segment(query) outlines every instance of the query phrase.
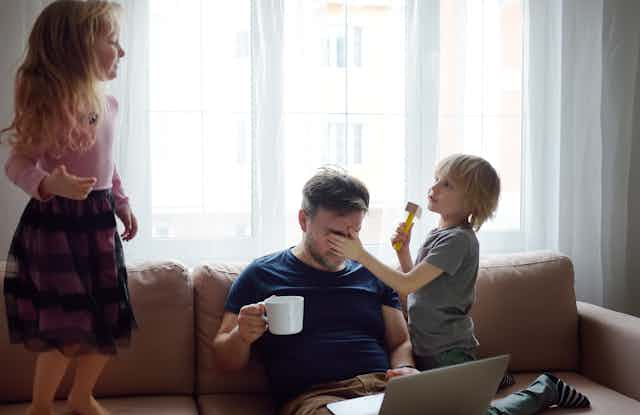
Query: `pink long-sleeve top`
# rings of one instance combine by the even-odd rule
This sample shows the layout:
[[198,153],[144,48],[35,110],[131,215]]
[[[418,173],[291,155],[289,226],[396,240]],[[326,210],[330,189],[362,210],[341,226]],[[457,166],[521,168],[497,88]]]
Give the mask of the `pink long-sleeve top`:
[[96,143],[86,151],[82,152],[67,151],[61,158],[55,158],[43,153],[33,158],[22,155],[13,151],[5,165],[5,171],[7,176],[12,182],[34,198],[44,200],[39,192],[39,186],[42,180],[57,166],[64,165],[69,173],[81,177],[93,177],[97,179],[94,190],[112,189],[116,210],[128,205],[128,198],[125,194],[119,176],[115,167],[113,154],[114,134],[114,128],[118,111],[118,102],[113,96],[107,96],[105,114],[99,119],[96,129]]

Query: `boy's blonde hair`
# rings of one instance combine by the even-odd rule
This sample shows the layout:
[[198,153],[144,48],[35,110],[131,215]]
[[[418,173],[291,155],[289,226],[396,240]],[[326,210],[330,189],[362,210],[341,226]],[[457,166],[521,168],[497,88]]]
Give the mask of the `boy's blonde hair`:
[[1,132],[9,132],[9,140],[18,153],[29,154],[39,151],[46,151],[53,156],[61,156],[65,150],[80,151],[88,149],[95,141],[95,123],[88,122],[91,112],[99,116],[104,112],[105,100],[99,85],[102,76],[95,49],[96,43],[100,36],[107,36],[117,32],[120,7],[117,3],[105,1],[58,0],[47,6],[38,17],[29,36],[25,59],[17,72],[15,80],[15,112],[12,124]]
[[464,191],[464,208],[469,214],[469,222],[477,232],[487,219],[492,218],[497,208],[500,194],[500,179],[496,171],[490,163],[481,157],[463,154],[454,154],[440,161],[436,168],[436,176],[441,177],[447,177]]

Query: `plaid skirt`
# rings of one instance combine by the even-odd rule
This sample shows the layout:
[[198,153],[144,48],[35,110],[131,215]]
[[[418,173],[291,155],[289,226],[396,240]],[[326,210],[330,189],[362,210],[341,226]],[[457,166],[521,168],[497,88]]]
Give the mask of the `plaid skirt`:
[[109,189],[92,191],[84,201],[55,197],[45,202],[31,199],[22,215],[10,247],[5,273],[4,290],[10,341],[14,343],[23,343],[27,349],[36,352],[58,349],[66,354],[98,353],[115,355],[117,346],[128,346],[132,330],[136,325],[130,302],[122,246],[116,227],[113,198]]

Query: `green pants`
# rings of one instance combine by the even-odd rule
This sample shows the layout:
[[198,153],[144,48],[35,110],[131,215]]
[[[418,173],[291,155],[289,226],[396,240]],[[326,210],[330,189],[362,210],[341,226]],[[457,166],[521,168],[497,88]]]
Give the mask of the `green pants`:
[[[552,405],[557,399],[557,391],[555,386],[549,382],[547,377],[541,376],[532,383],[525,389],[511,394],[501,399],[494,402],[487,410],[487,415],[532,415],[538,413]],[[425,370],[473,361],[477,359],[474,350],[462,349],[453,349],[434,356],[426,357],[416,356],[417,367],[421,370]]]

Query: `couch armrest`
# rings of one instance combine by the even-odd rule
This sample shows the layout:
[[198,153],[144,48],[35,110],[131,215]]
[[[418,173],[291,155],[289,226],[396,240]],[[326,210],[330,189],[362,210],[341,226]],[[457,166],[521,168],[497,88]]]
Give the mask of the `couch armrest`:
[[582,374],[599,383],[640,401],[640,360],[638,356],[638,345],[640,345],[640,318],[613,311],[602,307],[582,302],[577,302],[577,306],[579,318],[580,354],[580,365]]

